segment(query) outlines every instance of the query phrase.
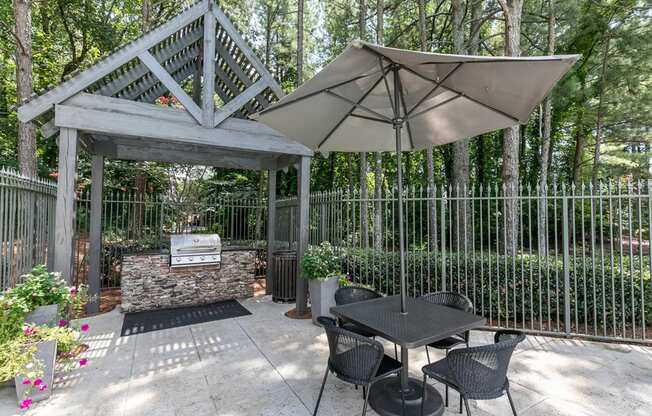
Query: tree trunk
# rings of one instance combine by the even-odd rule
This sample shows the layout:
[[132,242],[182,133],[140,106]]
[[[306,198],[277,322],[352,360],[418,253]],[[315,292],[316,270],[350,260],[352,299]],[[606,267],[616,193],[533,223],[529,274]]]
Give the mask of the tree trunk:
[[[551,151],[552,106],[552,99],[549,94],[544,103],[543,118],[543,134],[541,138],[540,155],[540,174],[539,187],[541,198],[540,207],[546,207],[547,203],[548,175],[549,158]],[[548,55],[554,55],[555,51],[555,26],[556,22],[554,0],[548,0],[549,11],[548,24]],[[539,255],[542,257],[547,255],[548,251],[548,242],[546,233],[538,233],[538,241]],[[547,216],[545,210],[539,210],[539,225],[543,230],[547,230]]]
[[[506,244],[505,249],[505,255],[515,255],[517,248],[518,226],[518,202],[516,198],[519,190],[519,161],[520,127],[516,125],[504,130],[502,154],[503,158],[502,175],[503,189],[506,196],[504,218]],[[520,43],[522,10],[523,0],[499,0],[505,19],[505,55],[518,57],[521,53]]]
[[[360,152],[360,162],[359,166],[360,172],[360,197],[361,201],[360,210],[360,220],[362,247],[367,248],[369,243],[368,206],[367,202],[368,198],[367,173],[368,166],[367,165],[366,152]],[[361,40],[366,40],[366,14],[367,12],[365,0],[359,0],[359,4],[360,8],[359,13],[359,36]]]
[[[13,0],[13,7],[15,23],[16,51],[16,89],[18,105],[30,97],[33,91],[32,62],[32,33],[31,0]],[[37,173],[36,142],[34,129],[31,122],[25,123],[18,121],[17,126],[17,147],[18,165],[20,173],[24,175],[34,177]]]
[[[430,245],[432,249],[436,251],[437,245],[437,235],[436,200],[435,202],[436,193],[434,177],[434,169],[433,146],[431,145],[426,148],[426,171],[429,203],[428,207],[429,211],[428,217],[430,233]],[[426,17],[426,11],[425,0],[418,0],[419,21],[420,47],[421,51],[427,51]]]
[[601,146],[602,140],[602,134],[604,110],[603,106],[604,102],[604,93],[606,86],[607,67],[610,43],[610,37],[607,33],[604,45],[599,92],[599,98],[596,121],[596,131],[594,155],[591,180],[595,190],[598,185],[599,175]]
[[[469,138],[452,143],[452,180],[451,185],[455,196],[465,196],[469,181]],[[464,21],[465,5],[463,0],[451,0],[453,53],[458,54],[466,54],[464,43]],[[463,250],[466,247],[471,247],[472,238],[471,223],[471,213],[468,201],[463,201],[457,200],[455,215],[456,220],[459,227],[455,229],[463,233],[462,238],[454,241],[461,241],[461,247],[455,247],[459,250]]]
[[304,0],[298,0],[297,25],[297,78],[296,83],[297,87],[302,84],[303,76],[303,59],[304,49],[303,45],[304,37],[303,29],[304,21]]
[[[382,196],[383,173],[382,164],[382,156],[381,152],[375,152],[374,155],[375,160],[374,169],[374,196],[376,200],[374,206],[374,226],[373,239],[374,249],[377,251],[382,251],[383,236],[382,233],[382,222],[383,218],[382,213],[382,204],[380,200]],[[376,24],[377,36],[376,43],[382,45],[384,41],[384,32],[383,28],[384,22],[384,0],[377,0],[377,20]]]

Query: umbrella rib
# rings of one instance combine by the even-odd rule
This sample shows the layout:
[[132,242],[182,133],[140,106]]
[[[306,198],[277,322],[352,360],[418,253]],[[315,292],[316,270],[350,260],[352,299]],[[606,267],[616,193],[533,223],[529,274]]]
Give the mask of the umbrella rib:
[[350,117],[354,117],[368,120],[391,125],[394,124],[389,121],[377,118],[364,115],[350,113]]
[[[358,106],[354,105],[352,107],[342,118],[329,132],[325,137],[319,144],[317,147],[317,149],[321,148],[332,135],[340,126],[352,113]],[[380,82],[383,79],[380,76],[377,81],[373,84],[369,90],[363,94],[363,95],[358,101],[358,103],[363,101]],[[342,98],[344,97],[339,97]]]
[[387,80],[386,73],[384,70],[383,61],[381,56],[378,57],[379,61],[379,65],[383,71],[383,77],[384,83],[388,96],[389,101],[393,111],[393,113],[396,113],[396,108],[395,108],[391,92],[390,91],[389,85]]
[[430,107],[411,115],[406,118],[409,120],[418,117],[423,114],[425,113],[433,110],[450,102],[462,97],[462,94],[458,94],[448,99],[438,103]]
[[435,83],[434,87],[415,104],[406,114],[408,117],[427,99],[451,76],[459,69],[463,66],[463,63],[458,63],[457,66],[447,73],[441,81]]
[[[400,98],[402,107],[403,107],[403,111],[407,116],[407,109],[403,92],[403,87],[401,79],[397,71],[395,75],[396,76],[398,77],[399,93]],[[414,145],[413,138],[410,125],[409,120],[405,120],[411,147],[413,149],[414,149]]]
[[461,92],[449,87],[444,86],[444,88],[452,92],[456,93],[465,98],[476,103],[501,115],[512,120],[517,124],[520,124],[520,120],[517,118],[506,112],[487,104],[480,101]]
[[[384,119],[387,121],[391,121],[391,119],[378,112],[375,111],[359,103],[367,97],[368,93],[363,96],[362,99],[357,102],[340,95],[329,90],[326,90],[326,93],[331,95],[344,101],[354,106],[354,109],[357,108]],[[372,89],[378,84],[376,83]]]
[[372,76],[381,71],[379,70],[366,74],[357,76],[352,78],[348,80],[343,81],[313,92],[306,95],[290,101],[278,103],[259,112],[259,114],[264,114],[281,108],[286,106],[303,100],[314,96],[324,92],[330,89],[336,88],[358,80]]

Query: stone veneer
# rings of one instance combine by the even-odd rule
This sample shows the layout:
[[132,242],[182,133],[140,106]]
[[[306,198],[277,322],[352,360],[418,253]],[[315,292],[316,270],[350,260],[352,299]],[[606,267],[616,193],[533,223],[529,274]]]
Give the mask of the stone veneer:
[[205,304],[227,299],[252,297],[255,274],[255,250],[223,250],[221,265],[169,268],[169,256],[165,254],[146,254],[128,255],[123,258],[121,278],[122,302],[122,311],[130,312]]

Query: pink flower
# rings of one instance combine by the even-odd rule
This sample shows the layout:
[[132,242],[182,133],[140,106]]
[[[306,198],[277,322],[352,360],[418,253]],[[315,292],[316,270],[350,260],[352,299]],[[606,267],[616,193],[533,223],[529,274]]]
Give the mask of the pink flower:
[[33,384],[34,386],[38,386],[42,384],[42,379],[38,378],[34,380]]
[[32,399],[26,399],[21,402],[20,407],[22,409],[27,409],[31,406],[32,402]]
[[25,385],[29,385],[31,384],[31,380],[29,378],[25,378],[24,380],[23,378],[22,384]]
[[76,295],[78,291],[76,287],[74,286],[73,286],[69,288],[69,293],[72,295]]
[[79,364],[81,368],[82,367],[86,365],[88,361],[88,360],[84,358],[84,359],[79,360]]
[[87,332],[89,329],[89,325],[87,324],[82,324],[80,328],[82,332]]
[[41,384],[43,385],[39,386],[39,391],[43,392],[44,391],[46,390],[48,386],[46,385],[48,384]]
[[28,336],[32,335],[36,333],[36,328],[32,327],[28,325],[23,328],[23,330],[24,334]]
[[62,320],[59,320],[58,325],[60,327],[66,327],[68,325],[68,321],[64,319],[60,319]]

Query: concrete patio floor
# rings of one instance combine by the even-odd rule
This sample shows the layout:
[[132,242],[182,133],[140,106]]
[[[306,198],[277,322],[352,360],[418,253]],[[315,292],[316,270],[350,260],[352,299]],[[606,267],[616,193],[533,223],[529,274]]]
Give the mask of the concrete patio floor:
[[[120,338],[122,316],[117,310],[85,320],[92,327],[84,339],[91,347],[87,354],[89,365],[57,377],[53,398],[35,405],[26,413],[17,409],[13,388],[0,388],[0,415],[24,414],[38,416],[94,415],[119,416],[155,415],[160,416],[248,415],[301,416],[312,414],[328,354],[326,338],[321,329],[306,321],[291,320],[282,315],[292,306],[275,304],[266,297],[242,301],[254,315]],[[509,376],[517,409],[522,416],[549,415],[652,415],[652,348],[530,336],[518,348],[512,360]],[[329,377],[319,415],[358,415],[362,406],[361,391]],[[472,415],[511,415],[507,397],[491,401],[471,402]],[[424,349],[410,351],[411,371],[417,378],[426,359]],[[472,331],[471,345],[492,342],[492,332]],[[453,392],[447,415],[457,414],[457,394]],[[388,343],[385,350],[392,355],[393,347]]]

